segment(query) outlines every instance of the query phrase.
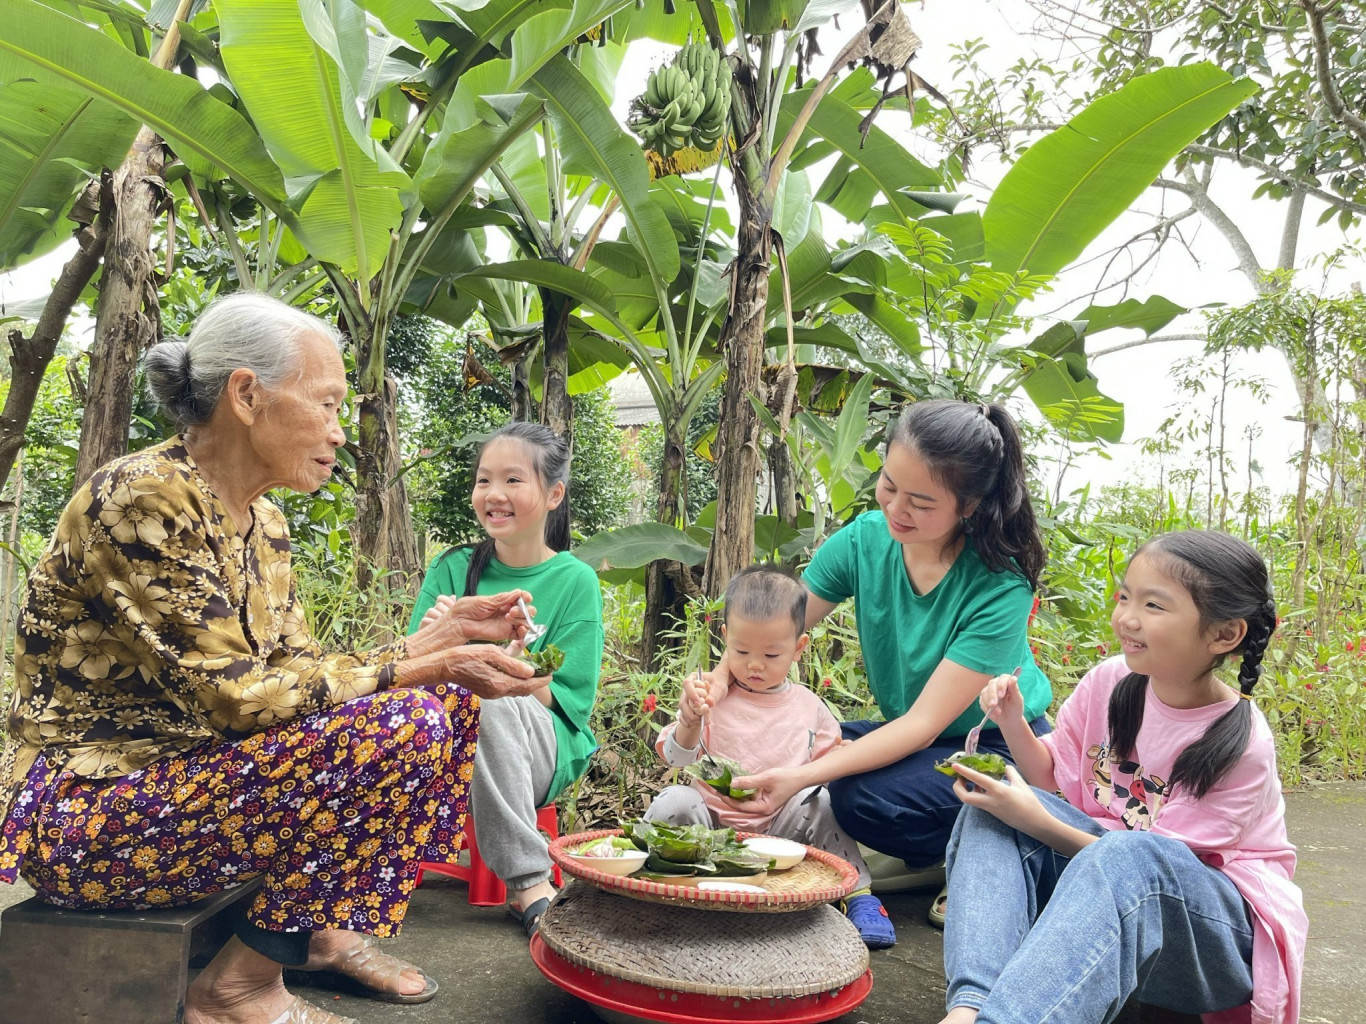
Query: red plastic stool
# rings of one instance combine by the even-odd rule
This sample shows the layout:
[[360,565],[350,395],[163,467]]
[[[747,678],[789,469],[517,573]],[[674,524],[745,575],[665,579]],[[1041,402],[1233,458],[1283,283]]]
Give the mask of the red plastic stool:
[[[421,885],[425,873],[439,874],[467,881],[469,887],[468,904],[474,906],[502,906],[507,900],[506,886],[484,863],[478,850],[472,816],[467,815],[464,836],[464,845],[468,851],[470,862],[468,867],[457,864],[430,862],[420,862],[416,884]],[[557,807],[553,804],[536,809],[536,826],[552,840],[558,838]],[[553,869],[554,884],[563,885],[560,868],[556,865]]]

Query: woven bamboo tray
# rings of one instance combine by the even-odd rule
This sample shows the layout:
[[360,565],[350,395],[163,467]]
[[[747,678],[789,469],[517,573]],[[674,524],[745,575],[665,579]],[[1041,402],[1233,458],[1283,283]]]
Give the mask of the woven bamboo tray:
[[732,915],[724,918],[692,908],[629,905],[596,887],[577,881],[567,885],[543,915],[538,936],[547,947],[563,959],[602,974],[653,989],[743,1000],[798,999],[835,991],[859,981],[869,969],[869,954],[855,927],[834,908],[824,906],[784,916]]
[[[710,910],[771,913],[805,910],[841,899],[857,886],[857,871],[847,862],[827,852],[808,846],[805,860],[787,871],[771,871],[760,885],[764,894],[697,889],[695,880],[685,883],[665,883],[625,876],[614,876],[582,865],[567,853],[595,839],[623,834],[620,829],[571,834],[552,841],[549,847],[550,858],[566,873],[600,888],[641,901]],[[740,838],[749,838],[759,834],[741,832]]]

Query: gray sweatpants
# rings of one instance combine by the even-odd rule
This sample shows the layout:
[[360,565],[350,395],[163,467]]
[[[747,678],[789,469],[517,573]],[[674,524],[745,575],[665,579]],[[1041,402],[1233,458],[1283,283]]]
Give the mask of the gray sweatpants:
[[553,870],[545,839],[535,826],[536,809],[546,801],[556,762],[557,746],[551,712],[534,697],[527,695],[481,701],[479,728],[470,798],[470,807],[480,854],[486,865],[512,890],[523,890],[550,878]]
[[[869,886],[871,882],[869,871],[856,842],[839,827],[830,805],[828,790],[822,785],[801,790],[784,805],[765,829],[766,834],[803,843],[833,854],[849,862],[858,872],[857,889]],[[664,788],[652,801],[645,814],[645,819],[679,825],[704,824],[711,828],[723,827],[699,793],[692,786],[675,785]]]

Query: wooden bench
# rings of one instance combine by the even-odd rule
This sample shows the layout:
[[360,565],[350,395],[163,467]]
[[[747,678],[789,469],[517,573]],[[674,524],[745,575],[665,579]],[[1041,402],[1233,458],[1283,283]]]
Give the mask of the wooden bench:
[[64,910],[31,898],[0,913],[0,1024],[179,1024],[182,1020],[191,958],[211,957],[232,934],[235,905],[253,895],[261,883],[256,880],[186,906],[158,911],[101,912]]

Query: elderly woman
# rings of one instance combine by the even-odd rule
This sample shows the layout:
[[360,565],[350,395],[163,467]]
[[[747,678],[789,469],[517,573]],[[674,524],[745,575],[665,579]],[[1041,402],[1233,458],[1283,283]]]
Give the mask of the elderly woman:
[[183,431],[172,440],[107,464],[77,491],[61,518],[51,545],[31,575],[16,637],[16,677],[0,774],[0,881],[24,877],[44,900],[63,907],[98,909],[166,907],[191,902],[259,875],[264,881],[236,935],[191,986],[185,1005],[188,1024],[337,1024],[341,1019],[291,996],[283,985],[282,964],[325,972],[390,1002],[430,999],[437,986],[418,970],[380,951],[370,936],[395,935],[403,919],[420,860],[448,859],[462,832],[477,729],[478,700],[532,692],[548,682],[491,642],[516,638],[516,593],[457,600],[406,640],[356,654],[324,654],[311,636],[293,584],[286,521],[263,495],[274,487],[314,492],[333,472],[347,385],[336,334],[326,323],[264,296],[235,295],[213,303],[184,342],[162,342],[146,357],[150,387]]

